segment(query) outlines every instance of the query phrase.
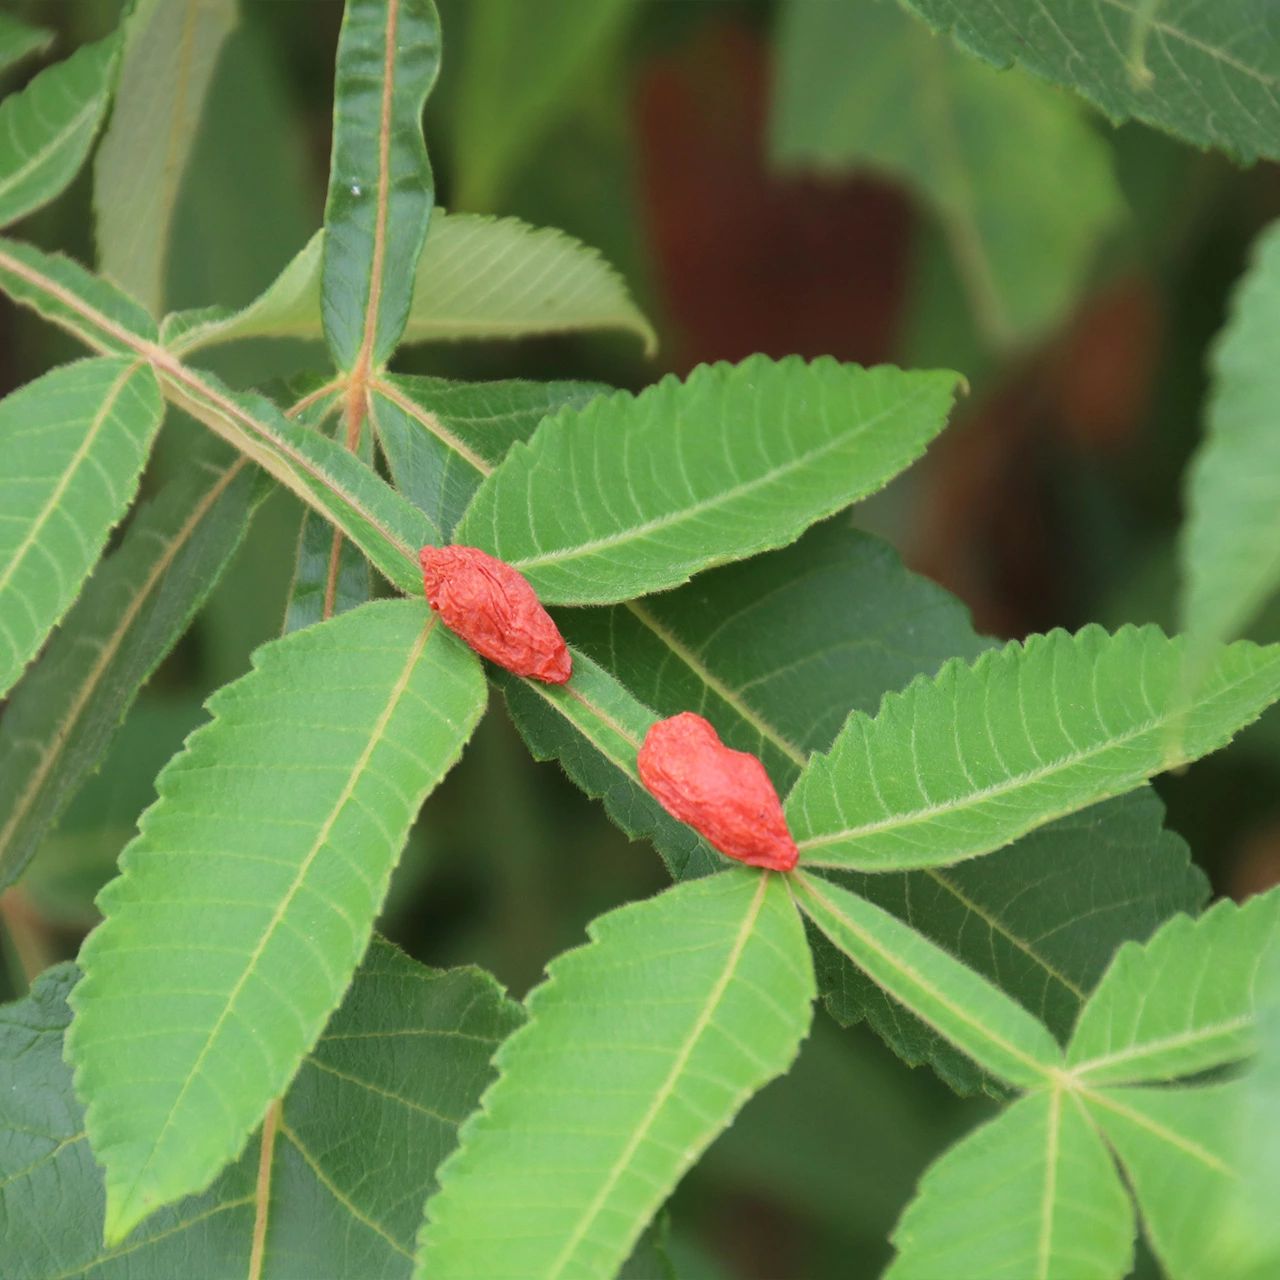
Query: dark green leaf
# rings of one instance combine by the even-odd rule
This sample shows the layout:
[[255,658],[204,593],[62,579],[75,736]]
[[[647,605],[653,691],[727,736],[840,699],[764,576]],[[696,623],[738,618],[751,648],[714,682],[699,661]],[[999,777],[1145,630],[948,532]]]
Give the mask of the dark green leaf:
[[960,46],[1001,67],[1016,63],[1054,83],[1071,88],[1102,109],[1115,123],[1133,117],[1201,146],[1214,146],[1249,162],[1259,157],[1280,158],[1280,36],[1273,7],[1250,0],[1161,0],[1036,0],[901,0],[938,30],[950,32]]
[[374,384],[369,411],[397,488],[429,517],[439,531],[437,541],[446,541],[484,477],[489,474],[515,442],[527,440],[543,418],[566,406],[578,408],[609,389],[593,383],[504,381],[468,384],[434,378],[387,375]]
[[101,564],[36,667],[16,689],[0,725],[0,887],[16,878],[87,775],[98,765],[126,712],[157,664],[178,640],[238,547],[262,487],[251,466],[220,442],[209,440],[206,447],[186,459],[184,473],[135,516],[120,547]]
[[107,1280],[220,1280],[248,1274],[259,1209],[264,1227],[260,1280],[407,1280],[422,1204],[435,1187],[435,1169],[455,1144],[459,1122],[473,1109],[490,1075],[489,1057],[522,1015],[481,970],[427,970],[376,936],[348,992],[286,1094],[266,1173],[269,1204],[258,1198],[261,1133],[207,1191],[160,1212],[115,1249],[102,1246],[104,1189],[89,1149],[61,1043],[71,1015],[64,1001],[77,973],[69,964],[45,973],[24,1002],[0,1010],[0,1215],[0,1272],[9,1280],[47,1280],[56,1275]]
[[53,34],[46,30],[30,26],[4,13],[0,13],[0,72],[29,56],[46,48],[53,39]]
[[347,0],[337,57],[333,138],[322,269],[322,308],[326,340],[339,367],[347,371],[361,364],[365,372],[383,365],[398,343],[408,314],[416,265],[427,231],[435,191],[420,124],[424,104],[439,69],[440,25],[431,0]]

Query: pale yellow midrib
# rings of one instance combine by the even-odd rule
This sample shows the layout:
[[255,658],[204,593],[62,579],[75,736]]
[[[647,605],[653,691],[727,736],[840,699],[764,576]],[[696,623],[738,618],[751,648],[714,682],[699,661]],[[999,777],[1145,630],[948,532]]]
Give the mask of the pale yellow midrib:
[[244,971],[232,989],[201,1050],[192,1066],[153,1143],[147,1159],[132,1180],[131,1195],[135,1192],[161,1145],[188,1090],[198,1075],[234,1005],[294,898],[304,882],[307,874],[368,767],[374,752],[384,739],[390,720],[398,707],[434,627],[434,616],[423,629],[410,654],[372,731],[341,792],[301,864],[293,880],[267,924],[258,943],[248,959]]

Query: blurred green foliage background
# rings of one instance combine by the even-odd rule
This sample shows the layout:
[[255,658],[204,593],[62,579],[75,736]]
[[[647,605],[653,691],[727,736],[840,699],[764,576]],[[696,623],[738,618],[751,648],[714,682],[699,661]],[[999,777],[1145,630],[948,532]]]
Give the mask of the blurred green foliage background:
[[[762,352],[957,367],[972,391],[926,462],[856,513],[856,521],[891,539],[911,565],[961,596],[984,631],[1005,637],[1096,622],[1157,621],[1171,628],[1183,469],[1202,429],[1206,354],[1254,233],[1280,210],[1280,172],[1265,164],[1246,172],[1133,124],[1120,129],[1067,105],[1098,169],[1093,197],[1073,168],[1056,188],[1012,162],[1000,115],[961,117],[1002,213],[1026,203],[1027,248],[997,284],[1035,320],[995,333],[967,293],[946,174],[925,174],[914,151],[933,136],[921,104],[942,85],[967,95],[970,71],[937,41],[938,66],[899,61],[901,34],[870,0],[834,5],[883,46],[877,60],[806,53],[796,14],[766,0],[440,0],[446,58],[425,122],[442,205],[558,226],[599,248],[623,273],[663,339],[654,361],[629,337],[595,336],[414,348],[400,368],[461,377],[593,378],[633,388],[698,363]],[[977,1122],[986,1103],[954,1098],[924,1072],[908,1072],[862,1028],[840,1033],[823,1016],[796,1072],[755,1099],[677,1195],[672,1253],[710,1276],[874,1275],[888,1256],[884,1240],[918,1173],[942,1145]],[[496,699],[462,764],[431,799],[394,884],[380,928],[419,959],[432,964],[481,963],[522,996],[553,954],[580,941],[589,918],[663,884],[658,858],[627,840],[549,764],[532,763]],[[343,7],[337,0],[242,0],[239,24],[223,49],[179,199],[164,274],[165,307],[244,303],[265,285],[320,224],[328,156],[333,55]],[[152,795],[155,774],[198,722],[208,693],[245,670],[251,649],[280,631],[300,508],[282,493],[262,507],[236,562],[187,637],[140,697],[109,757],[5,905],[4,999],[21,992],[26,974],[73,953],[93,919],[92,899]],[[1272,716],[1228,751],[1161,785],[1170,817],[1222,893],[1238,895],[1280,881],[1280,733]],[[77,352],[69,340],[8,306],[0,308],[0,389],[6,392]],[[14,15],[57,32],[52,58],[115,27],[120,0],[6,0]],[[20,237],[94,261],[90,167],[69,193],[16,229]],[[234,346],[216,357],[219,372],[240,384],[323,365],[319,348],[281,343]],[[1046,309],[1034,296],[1039,250],[1070,243],[1075,265]],[[171,419],[143,491],[180,468],[199,427]],[[784,73],[818,87],[782,103]],[[1057,90],[1010,86],[1054,112]],[[823,111],[829,128],[807,147],[794,142]],[[1254,628],[1255,639],[1280,639],[1280,616]],[[39,62],[11,70],[3,89],[18,87]],[[1010,246],[1018,228],[999,226],[990,235]]]

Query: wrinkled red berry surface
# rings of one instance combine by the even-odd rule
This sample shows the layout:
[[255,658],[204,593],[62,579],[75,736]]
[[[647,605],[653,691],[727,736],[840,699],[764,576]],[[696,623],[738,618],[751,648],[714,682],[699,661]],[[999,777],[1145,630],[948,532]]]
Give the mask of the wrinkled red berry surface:
[[795,867],[799,852],[786,824],[779,797],[760,760],[755,755],[726,748],[707,719],[688,711],[651,725],[636,759],[641,780],[667,811],[696,829],[717,850],[746,864],[784,872]]
[[572,672],[571,656],[559,630],[540,602],[532,586],[516,569],[479,549],[465,546],[426,547],[419,552],[426,598],[447,626],[479,654],[516,674],[554,685],[568,682]]

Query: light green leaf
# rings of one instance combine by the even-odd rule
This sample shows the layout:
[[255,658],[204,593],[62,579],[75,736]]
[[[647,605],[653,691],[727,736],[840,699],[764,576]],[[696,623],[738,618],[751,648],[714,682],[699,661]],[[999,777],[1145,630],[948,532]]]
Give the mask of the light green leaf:
[[0,401],[0,571],[0,696],[10,688],[50,631],[68,609],[102,551],[110,530],[126,513],[163,412],[155,377],[147,366],[121,359],[89,359],[53,370]]
[[824,879],[798,875],[793,878],[797,901],[823,933],[860,968],[908,1009],[999,1078],[1020,1086],[1040,1085],[1061,1063],[1061,1050],[1043,1024],[996,987],[890,913]]
[[16,689],[0,724],[0,889],[15,880],[83,781],[98,766],[122,719],[143,684],[180,637],[237,549],[262,488],[248,463],[214,440],[187,457],[185,473],[135,516],[119,549],[104,560],[38,663]]
[[429,517],[439,531],[438,542],[447,540],[482,480],[494,469],[515,442],[528,439],[543,418],[565,406],[579,408],[609,388],[585,382],[531,382],[510,380],[482,383],[453,382],[437,378],[385,375],[373,384],[368,409],[396,487]]
[[1168,922],[1144,945],[1130,943],[1121,948],[1081,1014],[1068,1051],[1068,1061],[1077,1076],[1094,1085],[1170,1079],[1240,1060],[1256,1048],[1256,986],[1259,975],[1280,957],[1280,889],[1237,904],[1223,900],[1196,921],[1181,915]]
[[0,11],[0,72],[31,55],[46,49],[53,39],[53,32],[28,25]]
[[261,294],[243,309],[233,310],[219,305],[171,313],[164,318],[161,328],[161,342],[175,354],[184,355],[210,345],[247,338],[286,338],[319,339],[323,336],[320,311],[320,276],[324,234],[318,231]]
[[815,757],[786,802],[788,820],[807,864],[873,871],[945,865],[997,849],[1037,826],[1137,786],[1155,774],[1192,760],[1225,744],[1280,695],[1280,646],[1261,647],[1243,642],[1217,650],[1207,663],[1204,683],[1188,698],[1183,681],[1184,641],[1165,637],[1156,627],[1125,627],[1113,636],[1092,625],[1073,636],[1060,631],[1011,643],[971,664],[951,663],[933,680],[918,680],[901,694],[888,695],[875,719],[855,711],[829,755]]
[[1119,1280],[1132,1266],[1135,1225],[1132,1206],[1107,1149],[1078,1103],[1060,1090],[1046,1090],[1022,1098],[940,1157],[924,1176],[915,1200],[908,1206],[892,1237],[898,1253],[884,1280],[937,1280],[941,1277],[980,1277],[984,1280]]
[[236,0],[146,0],[136,5],[124,23],[124,50],[111,118],[94,162],[94,205],[100,269],[156,313],[164,300],[165,270],[173,211],[212,76],[225,41],[237,21]]
[[95,1155],[106,1171],[108,1244],[117,1242],[153,1210],[204,1187],[239,1152],[271,1101],[280,1095],[337,1005],[363,952],[395,862],[421,801],[457,758],[484,706],[485,688],[478,661],[415,601],[377,602],[261,648],[252,672],[211,699],[212,722],[195,734],[157,781],[158,800],[142,818],[139,835],[121,857],[122,874],[99,895],[105,920],[81,949],[84,978],[71,999],[77,1015],[67,1044]]
[[66,258],[49,257],[29,247],[0,241],[0,286],[98,349],[132,351],[155,366],[167,396],[263,468],[339,528],[364,551],[376,568],[403,592],[416,594],[422,584],[416,558],[418,548],[430,539],[430,526],[421,513],[340,445],[284,417],[272,403],[260,395],[231,391],[213,374],[188,368],[153,343],[156,327],[143,308]]
[[528,445],[517,445],[478,492],[458,529],[458,541],[482,547],[522,570],[547,603],[607,604],[678,585],[705,568],[790,543],[810,524],[875,491],[916,458],[945,423],[959,379],[949,372],[906,372],[887,366],[867,369],[822,358],[809,364],[794,356],[778,362],[756,355],[738,365],[699,366],[684,383],[670,376],[636,396],[622,391],[546,420]]
[[632,299],[620,274],[596,251],[558,229],[534,227],[513,217],[494,218],[462,213],[434,216],[427,244],[419,263],[413,302],[405,329],[405,341],[512,338],[530,335],[592,330],[623,330],[641,337],[647,354],[656,350],[657,334]]
[[434,1280],[511,1275],[525,1279],[614,1274],[679,1178],[757,1089],[789,1067],[809,1026],[813,981],[803,930],[781,877],[736,869],[601,916],[591,927],[592,944],[559,956],[528,1001],[530,1022],[498,1052],[500,1075],[463,1131],[460,1149],[441,1170],[442,1189],[429,1203],[416,1275]]
[[1280,51],[1271,10],[1250,0],[1164,0],[1158,4],[1143,0],[1041,0],[1033,6],[1019,0],[902,0],[936,29],[950,32],[960,46],[1001,67],[1015,62],[1049,81],[1075,90],[1117,123],[1133,117],[1200,146],[1215,146],[1248,162],[1260,157],[1280,159]]
[[820,0],[790,0],[783,10],[772,146],[777,163],[789,169],[845,173],[865,167],[899,179],[917,191],[939,218],[973,315],[987,342],[999,348],[1032,341],[1060,321],[1082,290],[1100,238],[1123,210],[1105,144],[1086,124],[1076,103],[1019,72],[996,72],[950,47],[890,2],[841,4]]
[[[497,339],[586,330],[615,329],[636,333],[652,351],[657,337],[632,300],[620,275],[593,249],[554,228],[535,228],[515,218],[491,218],[436,209],[432,212],[428,237],[417,263],[412,300],[402,336],[405,343],[467,339]],[[177,313],[165,319],[164,340],[171,350],[184,353],[210,345],[252,337],[321,338],[320,271],[324,235],[318,232],[259,298],[239,312],[216,307]]]
[[534,6],[523,0],[488,0],[483,4],[467,6],[456,109],[452,113],[455,124],[454,146],[460,186],[460,204],[485,210],[496,207],[523,164],[527,164],[539,142],[573,100],[573,92],[592,68],[604,64],[623,38],[636,0],[541,0]]
[[440,67],[440,30],[433,0],[347,0],[337,53],[333,137],[322,268],[322,312],[326,342],[342,370],[380,368],[392,354],[404,328],[412,295],[413,274],[425,237],[435,195],[421,127],[422,110]]
[[1213,383],[1204,438],[1188,472],[1186,517],[1181,548],[1184,582],[1182,612],[1184,628],[1208,639],[1227,639],[1243,630],[1280,584],[1280,362],[1276,357],[1276,335],[1280,330],[1280,225],[1277,221],[1262,236],[1255,247],[1253,263],[1235,294],[1232,317],[1213,351]]
[[18,302],[29,307],[97,352],[122,355],[134,353],[157,336],[156,323],[141,305],[107,281],[86,271],[80,264],[61,254],[49,255],[19,242],[0,239],[0,287]]
[[114,37],[80,48],[69,58],[40,72],[24,89],[0,101],[0,225],[9,224],[58,196],[76,175],[87,154],[109,101],[119,47],[118,38]]
[[[283,631],[289,633],[357,607],[370,599],[373,587],[369,563],[359,549],[312,509],[305,509],[300,523],[294,573],[288,600]],[[322,432],[330,439],[339,428],[345,430],[341,413],[326,424],[326,417],[342,407],[341,391],[334,390],[316,400],[308,409],[297,415],[297,420]],[[371,430],[363,429],[354,452],[367,467],[373,467],[373,438]]]
[[[435,1168],[456,1143],[456,1132],[492,1074],[488,1060],[501,1039],[519,1024],[523,1014],[481,970],[427,970],[375,935],[347,995],[289,1087],[264,1170],[260,1134],[207,1192],[159,1212],[118,1247],[102,1247],[103,1180],[90,1152],[61,1044],[71,1016],[64,999],[77,974],[69,964],[42,975],[27,1000],[0,1010],[0,1206],[6,1228],[0,1239],[0,1271],[10,1280],[90,1275],[95,1280],[217,1280],[254,1274],[268,1280],[323,1276],[326,1280],[407,1280],[424,1198],[435,1189]],[[257,1222],[262,1221],[261,1272],[250,1272]]]
[[1241,1275],[1228,1261],[1233,1246],[1223,1213],[1239,1177],[1231,1161],[1239,1119],[1241,1083],[1237,1082],[1183,1089],[1131,1088],[1102,1091],[1085,1095],[1088,1109],[1119,1156],[1141,1212],[1145,1230],[1168,1280],[1226,1280]]

